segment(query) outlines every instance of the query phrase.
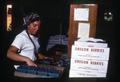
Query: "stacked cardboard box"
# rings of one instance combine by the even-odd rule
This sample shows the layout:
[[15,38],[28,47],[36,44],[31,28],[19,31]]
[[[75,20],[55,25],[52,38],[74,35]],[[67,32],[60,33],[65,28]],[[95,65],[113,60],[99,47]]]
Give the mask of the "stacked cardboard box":
[[97,77],[106,77],[107,73],[108,65],[109,58],[109,54],[110,48],[109,48],[107,43],[103,40],[102,39],[88,38],[86,39],[85,37],[84,39],[80,39],[74,42],[74,44],[72,46],[71,56],[70,67],[69,76],[70,78],[79,77],[94,77],[92,78]]

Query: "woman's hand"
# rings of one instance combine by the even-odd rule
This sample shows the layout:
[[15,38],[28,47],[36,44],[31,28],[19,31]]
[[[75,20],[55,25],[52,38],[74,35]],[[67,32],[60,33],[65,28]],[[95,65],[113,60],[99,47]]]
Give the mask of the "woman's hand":
[[40,53],[38,55],[38,59],[42,59],[41,60],[48,58],[47,57]]
[[37,66],[32,60],[28,58],[26,61],[26,64],[29,66],[33,66],[37,67]]
[[44,54],[39,53],[38,55],[38,59],[43,59],[41,60],[46,59],[53,60],[53,58],[42,55]]

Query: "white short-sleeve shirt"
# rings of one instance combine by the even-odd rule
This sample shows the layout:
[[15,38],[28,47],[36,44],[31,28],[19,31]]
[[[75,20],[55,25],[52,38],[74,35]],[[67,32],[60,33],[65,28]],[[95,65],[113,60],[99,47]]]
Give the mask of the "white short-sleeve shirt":
[[[17,47],[20,51],[19,55],[25,56],[28,57],[34,61],[36,60],[36,57],[34,53],[34,46],[30,39],[29,38],[25,30],[23,31],[17,35],[11,45]],[[30,35],[30,36],[34,43],[36,47],[37,52],[38,50],[38,49],[40,46],[38,42],[38,38],[32,35]]]

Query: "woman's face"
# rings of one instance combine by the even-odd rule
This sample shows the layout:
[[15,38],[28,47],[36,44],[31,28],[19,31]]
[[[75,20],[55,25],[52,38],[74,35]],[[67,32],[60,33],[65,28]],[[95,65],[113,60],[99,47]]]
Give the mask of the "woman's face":
[[28,32],[33,35],[35,35],[39,29],[40,27],[41,22],[39,21],[35,21],[31,23],[28,25]]

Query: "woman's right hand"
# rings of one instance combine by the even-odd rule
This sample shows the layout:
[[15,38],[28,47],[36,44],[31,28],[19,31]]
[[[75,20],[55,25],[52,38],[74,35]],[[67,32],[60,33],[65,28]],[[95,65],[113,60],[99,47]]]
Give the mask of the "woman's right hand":
[[26,61],[26,64],[29,66],[33,66],[37,67],[37,66],[34,62],[33,60],[32,62],[32,60],[28,58]]

